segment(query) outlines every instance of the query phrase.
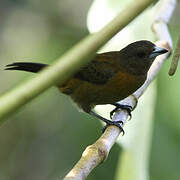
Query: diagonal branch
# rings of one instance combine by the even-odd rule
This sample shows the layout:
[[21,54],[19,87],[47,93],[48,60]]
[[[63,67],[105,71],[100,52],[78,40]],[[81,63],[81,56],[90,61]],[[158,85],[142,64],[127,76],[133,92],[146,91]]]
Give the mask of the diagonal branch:
[[[109,126],[98,140],[93,144],[87,147],[83,153],[81,158],[73,168],[66,176],[63,180],[84,180],[92,170],[106,159],[110,150],[116,141],[120,133],[120,129],[118,127],[114,126]],[[141,88],[137,90],[134,94],[121,101],[121,104],[127,104],[135,108],[137,104],[137,102],[136,98],[138,99],[153,80],[156,76],[160,69],[162,65],[165,61],[168,55],[162,55],[161,57],[157,58],[156,59],[151,68],[147,80]],[[128,116],[127,111],[123,110],[121,110],[115,114],[113,118],[114,121],[123,121],[125,126]],[[167,46],[164,46],[164,41],[161,45],[161,47],[168,48]]]
[[1,124],[3,119],[11,114],[28,102],[43,92],[50,87],[57,83],[60,85],[62,84],[79,69],[90,61],[98,49],[129,23],[137,16],[155,0],[139,0],[138,2],[130,4],[128,11],[124,10],[118,15],[109,23],[101,30],[98,32],[88,36],[81,41],[75,46],[66,53],[53,64],[45,69],[41,72],[34,78],[21,85],[10,91],[0,97],[0,122]]
[[[166,1],[162,0],[160,3],[161,10],[160,10],[158,15],[155,18],[152,25],[152,28],[158,40],[156,43],[158,46],[163,47],[169,50],[169,53],[159,56],[156,59],[149,70],[147,79],[145,83],[132,95],[128,97],[119,103],[129,105],[135,108],[137,104],[137,99],[139,99],[149,85],[154,79],[157,75],[161,67],[169,55],[172,47],[172,42],[171,37],[168,31],[167,24],[172,14],[175,7],[176,1],[172,0]],[[93,169],[98,165],[102,163],[107,157],[110,150],[116,141],[120,133],[120,129],[115,126],[109,126],[98,140],[93,144],[87,147],[83,153],[81,158],[73,168],[66,176],[63,180],[84,180]],[[119,120],[123,121],[125,126],[128,117],[128,113],[124,110],[121,110],[115,114],[113,118],[114,121],[119,121]],[[169,4],[171,8],[167,8]]]

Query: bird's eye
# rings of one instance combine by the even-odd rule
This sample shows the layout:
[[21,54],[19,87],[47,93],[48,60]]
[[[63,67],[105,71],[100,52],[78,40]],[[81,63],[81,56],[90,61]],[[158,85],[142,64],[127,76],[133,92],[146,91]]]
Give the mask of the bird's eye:
[[137,56],[141,58],[145,57],[146,53],[145,55],[145,52],[139,52],[138,51]]

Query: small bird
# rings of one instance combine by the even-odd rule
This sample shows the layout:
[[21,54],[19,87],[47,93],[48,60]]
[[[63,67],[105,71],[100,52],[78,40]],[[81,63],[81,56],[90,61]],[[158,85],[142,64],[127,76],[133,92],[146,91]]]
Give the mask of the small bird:
[[[99,115],[92,110],[97,105],[110,104],[116,107],[110,114],[111,119],[113,114],[118,108],[123,108],[128,110],[129,115],[132,109],[131,106],[118,104],[117,102],[125,98],[137,90],[145,81],[147,77],[147,73],[151,65],[157,56],[168,52],[168,50],[157,46],[151,42],[146,40],[142,40],[131,43],[127,46],[119,51],[105,52],[106,53],[97,54],[92,61],[82,68],[63,84],[59,85],[58,87],[61,92],[71,97],[74,102],[85,112],[90,114],[98,118],[103,121],[108,125],[113,125],[117,126],[124,132],[122,128],[121,121],[115,122],[107,119]],[[15,62],[6,66],[6,70],[18,70],[32,72],[36,73],[48,66],[47,64],[28,62]]]

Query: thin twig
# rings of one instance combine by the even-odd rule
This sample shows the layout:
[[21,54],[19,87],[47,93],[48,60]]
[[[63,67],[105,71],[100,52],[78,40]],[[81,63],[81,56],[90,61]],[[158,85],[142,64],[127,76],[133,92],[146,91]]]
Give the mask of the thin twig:
[[169,70],[169,75],[171,76],[175,74],[178,64],[180,57],[180,35],[179,33],[179,38],[177,42],[176,46],[172,60],[171,66]]
[[[118,136],[121,133],[120,129],[115,126],[109,126],[105,131],[103,135],[93,144],[87,147],[83,153],[81,158],[73,168],[66,176],[63,180],[84,180],[92,170],[106,159],[111,148],[116,141]],[[135,108],[137,104],[137,101],[144,92],[149,85],[157,75],[161,67],[167,58],[169,56],[172,45],[172,41],[168,31],[167,24],[171,16],[174,9],[174,7],[168,10],[167,12],[167,5],[164,0],[161,6],[161,10],[158,17],[156,15],[156,19],[153,24],[152,27],[156,35],[158,40],[156,43],[158,46],[163,47],[169,50],[169,53],[162,55],[157,57],[150,69],[148,73],[148,76],[146,81],[141,88],[140,88],[132,95],[128,97],[119,103],[129,105]],[[118,121],[120,120],[124,122],[123,126],[126,123],[128,116],[127,112],[124,110],[119,110],[119,112],[115,113],[114,118],[113,116],[113,121]],[[168,0],[170,1],[165,1],[174,5],[175,7],[176,1],[174,0]],[[162,14],[166,14],[164,15],[162,17]]]

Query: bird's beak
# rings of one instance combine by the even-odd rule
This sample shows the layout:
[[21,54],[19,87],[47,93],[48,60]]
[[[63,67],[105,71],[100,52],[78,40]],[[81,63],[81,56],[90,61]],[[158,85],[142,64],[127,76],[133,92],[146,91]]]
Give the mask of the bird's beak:
[[168,50],[157,46],[155,46],[153,51],[150,55],[150,58],[154,58],[157,57],[157,56],[168,52]]

